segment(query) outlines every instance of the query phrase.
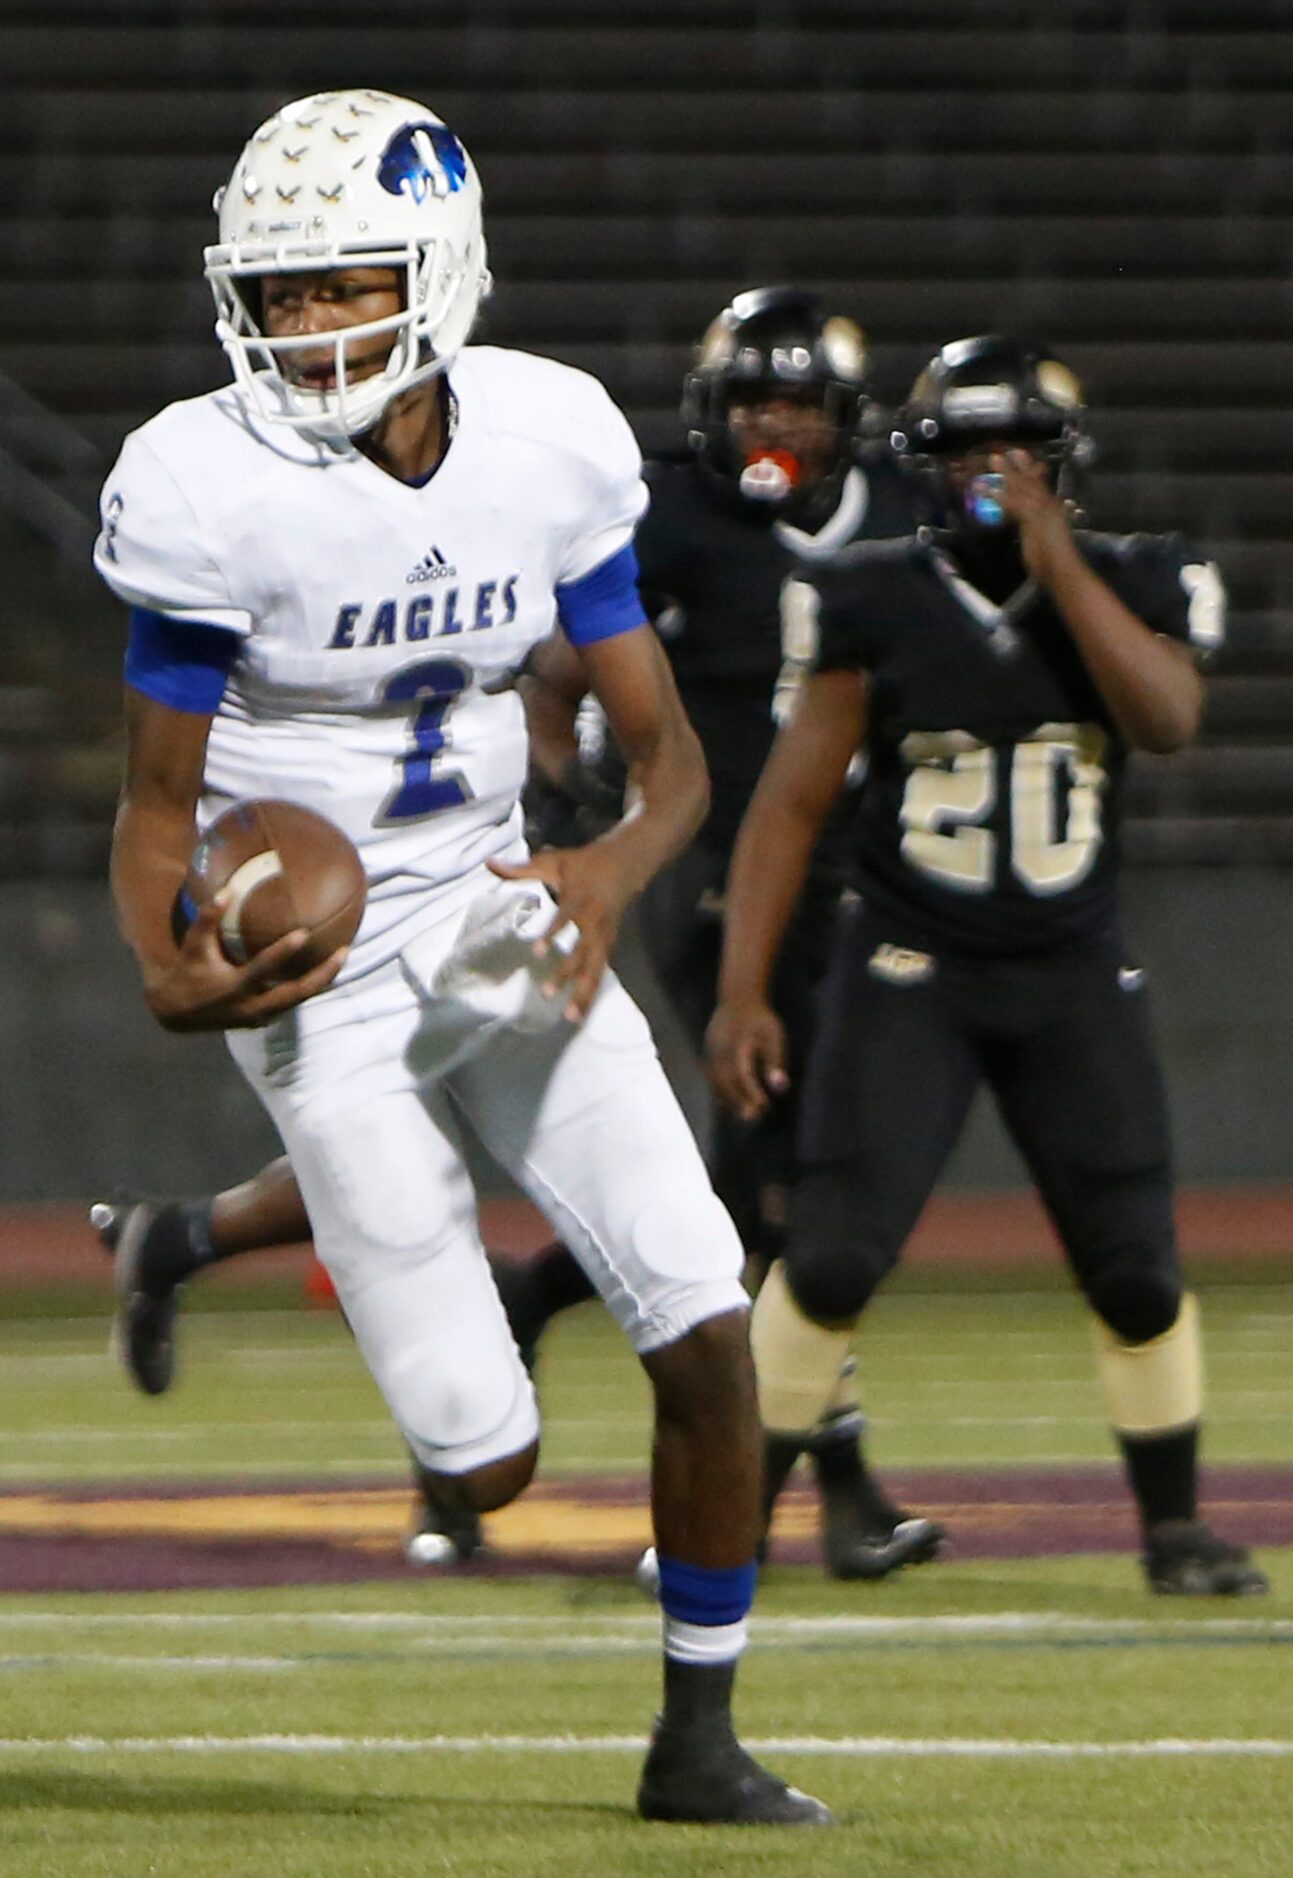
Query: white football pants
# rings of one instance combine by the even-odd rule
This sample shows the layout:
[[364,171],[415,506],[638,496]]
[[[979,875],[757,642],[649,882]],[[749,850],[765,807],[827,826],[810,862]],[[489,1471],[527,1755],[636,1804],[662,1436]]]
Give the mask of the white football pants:
[[[646,1021],[611,972],[579,1028],[557,1017],[543,1030],[518,1028],[431,993],[427,981],[450,960],[461,923],[461,907],[387,966],[309,1001],[264,1030],[229,1032],[231,1052],[276,1124],[303,1193],[319,1254],[374,1378],[414,1453],[435,1470],[462,1473],[518,1452],[538,1436],[537,1405],[488,1271],[458,1125],[461,1115],[568,1244],[639,1354],[667,1345],[713,1315],[746,1306],[740,1239],[711,1186],[692,1134],[661,1068]],[[493,883],[501,899],[517,890]]]

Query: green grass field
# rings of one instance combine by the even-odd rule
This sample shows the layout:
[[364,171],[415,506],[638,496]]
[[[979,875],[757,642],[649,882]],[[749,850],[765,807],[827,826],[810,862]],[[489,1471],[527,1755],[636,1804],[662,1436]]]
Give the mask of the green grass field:
[[[1293,1555],[1271,1548],[1272,1597],[1207,1607],[1150,1599],[1130,1555],[949,1561],[874,1587],[831,1584],[812,1566],[768,1570],[738,1706],[744,1732],[774,1764],[829,1801],[842,1822],[832,1834],[648,1828],[630,1810],[637,1768],[658,1685],[656,1620],[626,1577],[469,1577],[142,1594],[17,1594],[0,1598],[0,1873],[5,1878],[263,1878],[411,1878],[416,1875],[809,1873],[852,1878],[1142,1878],[1202,1870],[1223,1878],[1289,1878],[1293,1862]],[[87,1299],[0,1320],[6,1411],[0,1431],[0,1484],[15,1500],[41,1487],[342,1479],[400,1482],[402,1454],[338,1320],[279,1299],[214,1293],[187,1319],[181,1382],[157,1403],[133,1395],[105,1357],[106,1307]],[[864,1386],[876,1459],[890,1469],[1102,1462],[1109,1456],[1082,1311],[1062,1289],[947,1289],[947,1277],[894,1290],[877,1304],[865,1346]],[[1293,1292],[1269,1273],[1264,1281],[1205,1287],[1211,1392],[1210,1459],[1288,1463],[1293,1412]],[[634,1365],[597,1311],[581,1309],[557,1328],[544,1352],[545,1472],[564,1477],[643,1468],[647,1399]]]

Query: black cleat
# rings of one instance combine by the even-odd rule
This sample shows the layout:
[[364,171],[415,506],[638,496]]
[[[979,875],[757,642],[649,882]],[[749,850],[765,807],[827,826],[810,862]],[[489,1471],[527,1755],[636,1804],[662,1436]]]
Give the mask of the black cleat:
[[907,1512],[895,1505],[868,1468],[856,1435],[862,1420],[856,1413],[847,1413],[833,1419],[813,1437],[809,1450],[820,1496],[823,1549],[829,1574],[839,1580],[879,1580],[905,1567],[931,1561],[941,1554],[946,1530],[936,1521]]
[[637,1795],[638,1813],[645,1819],[663,1822],[742,1825],[824,1826],[834,1824],[833,1816],[823,1803],[782,1781],[755,1761],[739,1744],[729,1728],[666,1730],[657,1722],[646,1758]]
[[118,1300],[110,1347],[138,1387],[148,1395],[158,1395],[170,1389],[175,1371],[175,1324],[180,1280],[165,1275],[170,1256],[187,1249],[187,1228],[178,1205],[120,1204],[95,1203],[89,1217],[105,1249],[114,1257],[114,1282]]
[[907,1566],[931,1562],[942,1553],[946,1529],[939,1523],[924,1517],[900,1513],[894,1524],[870,1528],[858,1516],[857,1508],[839,1507],[828,1501],[823,1510],[823,1543],[828,1573],[838,1580],[880,1580]]
[[473,1557],[485,1547],[480,1516],[469,1510],[450,1505],[439,1492],[435,1484],[421,1468],[416,1468],[417,1497],[414,1504],[413,1523],[404,1546],[405,1557],[410,1564],[427,1569],[457,1564]]
[[1253,1563],[1246,1549],[1221,1539],[1201,1520],[1177,1520],[1161,1522],[1148,1528],[1142,1561],[1151,1590],[1159,1594],[1185,1596],[1249,1596],[1269,1592],[1269,1578]]

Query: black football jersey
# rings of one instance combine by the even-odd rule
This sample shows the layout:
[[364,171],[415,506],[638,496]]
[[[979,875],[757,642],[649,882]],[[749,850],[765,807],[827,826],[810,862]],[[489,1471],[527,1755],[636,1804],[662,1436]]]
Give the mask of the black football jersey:
[[847,474],[823,515],[796,529],[730,490],[692,457],[652,462],[645,472],[652,500],[635,538],[643,600],[671,660],[682,700],[702,744],[711,776],[711,810],[700,839],[708,845],[730,847],[775,735],[774,698],[784,661],[780,601],[782,584],[800,558],[832,552],[853,540],[908,535],[915,525],[912,498],[905,478],[887,450],[874,450]]
[[[989,954],[1033,951],[1082,939],[1113,925],[1120,811],[1127,750],[1053,602],[1030,582],[1002,608],[971,587],[940,548],[923,539],[854,547],[825,566],[803,570],[789,605],[817,644],[816,669],[858,669],[870,676],[868,765],[854,825],[859,884],[869,904],[913,943]],[[1178,538],[1078,533],[1080,553],[1135,615],[1155,632],[1192,644],[1201,655],[1215,650],[1224,628],[1224,595],[1216,569]]]

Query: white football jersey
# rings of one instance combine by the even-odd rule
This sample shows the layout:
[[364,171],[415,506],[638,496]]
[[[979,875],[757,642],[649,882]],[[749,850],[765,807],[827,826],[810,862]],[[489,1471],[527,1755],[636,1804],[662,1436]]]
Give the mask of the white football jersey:
[[639,452],[627,422],[596,379],[551,361],[497,348],[468,348],[451,369],[458,424],[441,465],[421,487],[403,484],[351,449],[332,449],[298,434],[257,429],[231,387],[169,407],[129,437],[104,488],[96,568],[122,600],[179,621],[206,622],[241,634],[242,644],[210,731],[201,823],[236,798],[285,797],[324,813],[356,842],[369,878],[369,907],[345,974],[348,978],[391,957],[427,905],[428,889],[446,889],[489,857],[517,853],[527,734],[515,680],[530,651],[554,631],[557,587],[578,581],[627,546],[646,504]]

